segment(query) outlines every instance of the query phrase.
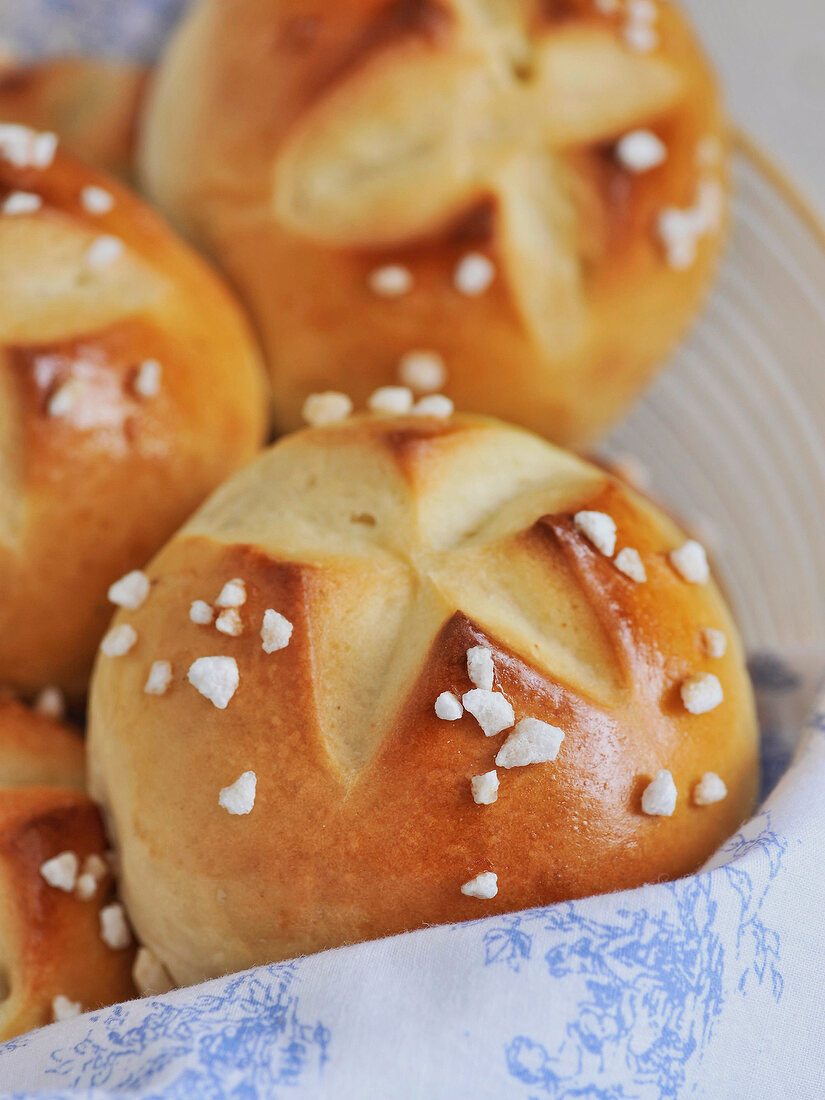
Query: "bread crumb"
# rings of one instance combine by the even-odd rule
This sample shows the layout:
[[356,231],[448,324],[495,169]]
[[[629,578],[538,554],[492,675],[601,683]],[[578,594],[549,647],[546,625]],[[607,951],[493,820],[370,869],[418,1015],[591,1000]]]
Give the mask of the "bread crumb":
[[36,213],[43,206],[43,201],[40,195],[34,193],[22,191],[12,191],[3,201],[1,209],[3,214],[9,216],[21,216]]
[[150,590],[150,583],[148,578],[141,570],[135,570],[130,572],[111,585],[108,590],[108,600],[117,606],[131,610],[136,610],[145,602]]
[[309,395],[303,405],[302,415],[306,423],[314,427],[320,427],[343,421],[349,417],[354,409],[351,399],[345,394],[333,391],[328,391]]
[[59,687],[51,685],[42,689],[35,700],[34,707],[35,712],[44,716],[59,720],[65,717],[66,711],[66,702],[63,692]]
[[138,368],[134,383],[134,390],[140,396],[146,399],[154,398],[160,393],[162,374],[162,364],[156,359],[150,358],[143,361]]
[[119,624],[111,629],[104,637],[100,645],[101,652],[107,657],[118,657],[126,655],[137,642],[137,634],[134,628],[128,624]]
[[453,277],[454,285],[459,292],[469,297],[477,297],[484,293],[492,283],[495,277],[495,267],[492,261],[482,253],[472,252],[463,257],[456,266]]
[[189,668],[188,680],[196,689],[218,709],[225,709],[237,689],[239,682],[239,673],[237,663],[234,658],[223,656],[209,656],[196,659]]
[[424,350],[414,350],[403,355],[398,365],[398,375],[401,382],[417,393],[432,393],[441,389],[447,380],[447,372],[443,358],[437,352]]
[[636,22],[629,22],[625,27],[623,32],[625,41],[629,48],[640,53],[648,53],[655,50],[659,43],[659,36],[655,28]]
[[80,199],[83,209],[87,212],[94,215],[101,215],[110,212],[114,206],[114,197],[110,192],[101,187],[94,185],[88,185],[83,187],[80,193]]
[[247,599],[247,595],[245,583],[242,579],[235,578],[224,585],[215,603],[218,608],[237,608],[243,606]]
[[379,296],[387,298],[397,298],[406,294],[413,288],[413,276],[409,269],[401,265],[389,264],[375,269],[368,275],[368,285],[371,291]]
[[690,538],[680,547],[672,551],[669,555],[669,559],[672,566],[681,577],[689,583],[700,584],[708,583],[710,576],[710,571],[705,549],[700,543]]
[[659,10],[655,0],[627,0],[627,10],[629,18],[636,22],[645,23],[655,23],[659,15]]
[[454,405],[451,399],[442,394],[432,394],[420,398],[411,411],[414,415],[423,416],[428,416],[445,419],[453,415],[454,411]]
[[110,872],[110,868],[107,862],[101,855],[93,853],[85,858],[82,869],[84,874],[88,874],[98,882],[102,881]]
[[633,548],[624,548],[615,556],[614,563],[617,569],[632,580],[638,583],[643,583],[647,581],[647,577],[645,567],[638,551]]
[[234,637],[240,636],[243,631],[243,626],[239,611],[235,607],[222,610],[218,615],[215,622],[216,629],[225,634]]
[[53,162],[58,142],[57,135],[49,132],[37,132],[25,126],[12,123],[2,123],[0,127],[0,156],[17,168],[27,168],[44,169],[50,167]]
[[101,909],[99,914],[100,928],[100,937],[105,944],[113,950],[122,950],[128,947],[132,941],[131,933],[123,906],[119,903],[113,903]]
[[133,982],[141,997],[162,995],[176,988],[175,984],[163,965],[149,948],[142,946],[137,951],[132,970]]
[[257,778],[255,771],[246,771],[231,785],[221,789],[219,796],[219,805],[225,809],[231,815],[245,815],[250,813],[254,806],[256,791]]
[[199,625],[209,625],[213,622],[214,614],[213,608],[209,604],[202,600],[196,600],[191,603],[189,615],[191,621]]
[[368,400],[368,406],[371,411],[391,415],[401,415],[408,414],[413,406],[413,393],[408,387],[398,386],[386,386],[375,390]]
[[650,130],[640,129],[625,134],[617,143],[615,147],[615,156],[620,165],[632,173],[643,173],[651,170],[661,165],[667,159],[667,148],[660,138]]
[[436,700],[435,705],[435,710],[436,716],[440,719],[448,721],[454,721],[461,718],[463,714],[463,708],[459,699],[451,692],[445,691],[440,694]]
[[527,717],[519,721],[500,749],[495,759],[496,765],[507,769],[556,760],[565,733],[559,728],[543,721]]
[[260,634],[262,641],[262,649],[269,654],[278,651],[288,646],[293,633],[293,624],[283,615],[272,609],[267,609],[264,613],[262,626]]
[[658,236],[663,246],[668,265],[675,270],[685,270],[691,267],[697,258],[699,237],[697,233],[695,220],[690,210],[685,210],[675,207],[668,207],[661,211],[656,224]]
[[81,1015],[83,1010],[80,1002],[76,1002],[61,994],[54,997],[51,1004],[52,1010],[53,1022],[62,1022],[76,1018]]
[[85,252],[84,259],[86,266],[94,270],[100,270],[107,267],[118,260],[124,253],[124,244],[119,238],[109,234],[103,234],[95,239],[89,246]]
[[706,772],[694,788],[693,797],[694,805],[701,806],[709,805],[724,800],[727,795],[727,788],[723,780],[715,772]]
[[98,883],[92,874],[83,873],[78,876],[75,890],[75,894],[78,899],[84,901],[90,900],[97,893]]
[[596,549],[607,557],[612,557],[615,550],[617,529],[614,520],[608,515],[602,512],[585,510],[579,512],[574,515],[575,526]]
[[471,778],[471,786],[473,799],[476,804],[483,805],[489,805],[496,802],[499,788],[499,779],[496,771],[492,770]]
[[677,798],[677,790],[671,774],[668,770],[660,770],[654,779],[645,789],[642,795],[642,809],[645,814],[656,816],[671,816],[675,809]]
[[514,720],[514,712],[512,706],[503,694],[489,690],[476,688],[462,695],[462,703],[465,709],[475,717],[485,736],[493,736],[513,726]]
[[492,653],[486,646],[475,646],[468,649],[466,655],[468,677],[475,687],[491,691],[493,687],[494,677],[494,667]]
[[75,888],[79,866],[78,856],[73,851],[64,851],[40,865],[40,873],[43,879],[51,886],[62,891],[69,893]]
[[628,46],[635,51],[645,53],[654,50],[659,42],[659,37],[654,25],[658,17],[658,9],[652,0],[628,0],[627,7],[627,20],[624,30],[624,37]]
[[485,900],[495,897],[498,891],[497,882],[497,875],[492,872],[483,872],[461,886],[461,893],[469,897]]
[[714,709],[722,703],[724,698],[722,687],[718,678],[713,673],[699,673],[689,678],[682,683],[680,691],[682,700],[686,710],[695,715],[704,714]]
[[727,651],[727,638],[724,632],[720,630],[711,628],[704,628],[701,632],[701,645],[704,652],[710,658],[719,658],[724,657]]
[[70,379],[57,387],[51,395],[47,403],[47,414],[51,417],[60,417],[68,415],[74,408],[84,389],[82,383],[75,379]]
[[172,680],[172,666],[170,662],[164,660],[154,661],[151,667],[149,673],[146,683],[144,687],[144,692],[151,695],[161,695],[165,694]]

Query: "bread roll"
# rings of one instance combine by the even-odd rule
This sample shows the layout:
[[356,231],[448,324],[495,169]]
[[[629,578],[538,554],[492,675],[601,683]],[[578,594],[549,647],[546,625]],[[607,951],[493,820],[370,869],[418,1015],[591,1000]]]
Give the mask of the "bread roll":
[[0,700],[0,985],[0,1042],[54,1020],[135,996],[130,974],[133,952],[131,944],[115,949],[101,938],[101,911],[111,904],[111,877],[105,864],[105,838],[98,810],[82,791],[83,745],[78,734],[54,720],[34,714],[6,697]]
[[149,71],[145,66],[127,62],[83,57],[58,57],[32,63],[20,63],[10,59],[0,65],[0,120],[25,125],[37,130],[53,131],[58,135],[65,150],[93,168],[115,174],[128,181],[133,177],[137,119]]
[[[151,595],[138,610],[117,616],[137,637],[126,656],[98,658],[90,702],[90,786],[108,813],[122,862],[124,898],[139,935],[180,983],[364,939],[637,885],[694,871],[752,809],[757,779],[757,735],[751,690],[735,625],[715,585],[707,579],[704,555],[659,510],[601,471],[523,431],[481,418],[361,417],[285,438],[220,489],[150,564]],[[699,806],[695,791],[707,772],[721,779],[728,796]],[[168,661],[168,683],[160,695],[145,692],[150,669]],[[704,630],[723,634],[725,656],[708,656]],[[719,781],[709,779],[702,791],[718,797]]]
[[124,573],[142,565],[219,482],[256,452],[267,420],[264,378],[249,330],[233,300],[200,259],[178,241],[154,214],[122,187],[58,153],[52,162],[52,138],[18,127],[0,126],[0,680],[27,691],[55,682],[76,695],[85,689],[93,653],[111,614],[106,589]]
[[251,308],[263,338],[275,392],[277,424],[283,429],[296,428],[305,396],[323,389],[344,390],[360,404],[375,387],[397,382],[445,391],[462,410],[494,413],[570,446],[588,443],[618,417],[690,322],[708,285],[720,242],[725,198],[723,123],[714,77],[678,9],[656,0],[629,0],[604,15],[593,0],[450,0],[446,3],[345,0],[321,6],[308,0],[205,0],[194,7],[168,51],[148,98],[140,149],[143,184],[168,216],[224,266]]

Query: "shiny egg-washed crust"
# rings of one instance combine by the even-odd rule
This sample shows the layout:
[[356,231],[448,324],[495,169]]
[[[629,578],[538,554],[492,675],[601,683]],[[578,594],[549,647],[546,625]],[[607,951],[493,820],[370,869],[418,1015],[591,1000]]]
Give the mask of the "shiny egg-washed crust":
[[[689,585],[674,572],[666,557],[685,537],[662,513],[603,472],[521,430],[463,416],[452,421],[364,418],[287,437],[219,490],[149,566],[153,590],[140,610],[117,616],[137,629],[138,643],[124,658],[99,657],[91,694],[90,787],[110,816],[122,860],[124,897],[139,934],[181,984],[246,966],[410,929],[620,889],[694,871],[753,808],[757,774],[755,710],[736,628],[715,585]],[[441,722],[432,709],[441,691],[467,692],[466,650],[479,643],[493,650],[497,688],[513,702],[516,718],[532,716],[562,727],[566,737],[555,762],[503,771],[497,803],[480,807],[471,798],[470,777],[489,771],[506,734],[487,739],[472,716]],[[576,530],[572,516],[580,509],[605,510],[618,523],[618,546],[639,549],[648,581],[634,584]],[[195,598],[212,602],[233,577],[247,584],[239,638],[190,622],[188,608]],[[218,710],[186,680],[194,659],[218,655],[236,658],[241,683],[225,710]],[[687,714],[679,698],[682,679],[702,670],[719,675],[725,702],[702,717]],[[662,767],[671,770],[680,796],[672,819],[642,814],[641,791]],[[249,769],[257,774],[257,797],[249,816],[231,816],[218,805],[218,792]],[[295,624],[289,646],[269,655],[261,648],[260,623],[270,607]],[[692,786],[710,769],[723,777],[730,794],[718,804],[698,809],[691,801]],[[487,869],[498,873],[498,896],[484,902],[461,895],[460,885]],[[726,657],[711,662],[700,649],[700,629],[721,628],[730,640]],[[173,681],[163,697],[143,693],[154,660],[171,661]]]
[[17,703],[6,699],[0,700],[0,1042],[53,1021],[52,1000],[61,994],[89,1011],[136,995],[130,976],[134,950],[113,951],[100,938],[100,908],[111,899],[111,880],[108,875],[99,885],[92,899],[84,900],[47,884],[40,872],[41,864],[62,852],[74,851],[81,865],[88,855],[104,856],[106,844],[100,813],[81,788],[83,779],[83,743],[78,733],[62,723],[32,713]]
[[148,68],[137,64],[91,57],[59,57],[31,63],[8,61],[0,64],[0,121],[19,123],[40,131],[50,131],[57,134],[64,149],[94,169],[112,173],[128,181],[132,179],[138,116],[148,77]]
[[[0,214],[0,681],[27,691],[55,682],[76,696],[85,690],[93,654],[112,611],[105,596],[109,585],[128,570],[142,566],[212,489],[258,450],[266,425],[265,379],[249,329],[237,305],[207,266],[129,191],[60,154],[49,169],[16,168],[0,156],[0,202],[14,191],[36,193],[44,203],[34,214]],[[104,233],[122,240],[124,255],[98,270],[83,259],[91,244]],[[158,396],[142,397],[135,387],[141,362],[158,359],[163,372]],[[80,200],[84,185],[103,186],[115,199],[111,212],[88,214]],[[68,382],[75,397],[68,412],[50,413],[52,399]]]
[[[572,447],[592,440],[619,416],[692,319],[711,278],[721,239],[721,224],[700,240],[696,261],[684,271],[669,267],[655,226],[665,207],[692,208],[703,180],[725,192],[724,126],[714,77],[682,15],[669,3],[658,4],[660,47],[649,53],[633,52],[622,38],[628,15],[600,16],[591,0],[341,0],[322,9],[307,0],[206,0],[194,7],[174,39],[147,96],[139,153],[144,186],[169,217],[221,263],[253,311],[268,355],[279,428],[296,428],[305,396],[320,389],[344,390],[360,405],[374,388],[395,381],[399,358],[416,348],[439,352],[448,368],[446,392],[462,410],[496,414]],[[666,163],[637,176],[618,165],[613,145],[626,131],[651,128],[667,146]],[[472,299],[453,284],[455,267],[468,252],[481,252],[495,264],[493,285]],[[384,264],[403,264],[414,277],[411,291],[391,301],[370,290],[369,275]],[[719,163],[703,167],[701,153],[717,144]]]

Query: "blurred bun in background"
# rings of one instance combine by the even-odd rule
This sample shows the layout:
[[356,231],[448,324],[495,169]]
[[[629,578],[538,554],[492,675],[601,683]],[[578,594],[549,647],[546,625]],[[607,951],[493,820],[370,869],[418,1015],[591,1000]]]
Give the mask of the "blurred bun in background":
[[63,149],[93,168],[114,174],[131,183],[134,175],[134,158],[138,117],[148,77],[148,68],[140,64],[92,57],[59,57],[24,63],[9,57],[0,60],[0,121],[22,124],[39,131],[53,131],[58,135]]
[[378,386],[401,381],[420,391],[443,389],[462,410],[493,413],[568,445],[586,445],[618,418],[685,330],[707,290],[722,237],[726,200],[724,125],[714,74],[677,6],[655,0],[500,0],[342,0],[325,6],[302,0],[206,0],[194,6],[173,38],[150,91],[141,140],[142,179],[148,192],[175,224],[223,266],[249,305],[262,336],[274,387],[277,427],[293,429],[309,392],[342,389],[360,403]]

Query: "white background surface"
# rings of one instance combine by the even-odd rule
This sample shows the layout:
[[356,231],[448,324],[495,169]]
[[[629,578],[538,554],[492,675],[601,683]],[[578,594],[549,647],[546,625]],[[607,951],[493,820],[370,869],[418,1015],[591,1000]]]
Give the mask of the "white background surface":
[[722,72],[732,117],[756,140],[825,218],[825,0],[681,0],[694,19],[708,49]]

